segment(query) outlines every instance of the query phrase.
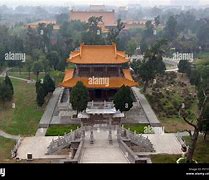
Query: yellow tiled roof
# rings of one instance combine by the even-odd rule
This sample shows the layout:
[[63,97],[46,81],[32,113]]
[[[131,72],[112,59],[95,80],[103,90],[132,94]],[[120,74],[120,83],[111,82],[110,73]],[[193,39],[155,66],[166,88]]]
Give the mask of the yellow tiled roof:
[[59,85],[65,87],[70,88],[74,87],[78,81],[82,81],[84,85],[88,88],[113,88],[111,89],[115,88],[119,88],[124,85],[130,87],[140,85],[132,79],[130,72],[130,70],[126,70],[126,69],[123,70],[124,74],[124,77],[109,77],[109,83],[108,87],[106,84],[90,84],[89,81],[89,77],[73,77],[74,70],[72,69],[65,71],[65,76],[63,82]]
[[122,51],[118,51],[115,44],[109,45],[86,45],[82,44],[81,46],[80,44],[80,50],[71,52],[69,59],[66,60],[69,61],[69,62],[77,64],[121,64],[125,63],[129,61],[128,57],[126,57],[125,53]]

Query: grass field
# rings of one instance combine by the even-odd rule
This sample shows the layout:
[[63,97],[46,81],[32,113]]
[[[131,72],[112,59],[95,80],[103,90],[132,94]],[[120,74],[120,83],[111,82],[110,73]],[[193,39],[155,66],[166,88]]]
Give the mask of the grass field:
[[176,163],[176,160],[182,156],[180,155],[176,155],[162,154],[158,154],[156,155],[152,155],[150,156],[151,158],[152,163]]
[[188,124],[182,119],[178,117],[174,117],[170,118],[166,117],[160,117],[160,119],[159,117],[160,121],[165,128],[165,132],[170,133],[174,133],[179,131],[192,130],[193,130],[193,127]]
[[[64,77],[64,73],[60,71],[52,71],[49,73],[51,77],[55,80],[55,84],[57,85],[62,82],[62,81]],[[9,75],[12,76],[18,77],[26,79],[30,79],[29,78],[28,72],[24,72],[18,73],[20,72],[9,71]],[[45,75],[45,74],[46,73],[42,72],[40,73],[38,78],[41,79],[43,79]],[[36,80],[36,76],[32,71],[31,74],[31,80]]]
[[[0,129],[8,133],[16,135],[34,135],[38,126],[38,124],[42,116],[44,107],[42,108],[38,107],[36,103],[36,98],[35,85],[33,84],[27,84],[26,82],[14,79],[11,79],[13,84],[15,94],[13,99],[11,102],[7,103],[3,106],[2,102],[0,105]],[[12,110],[12,102],[16,104],[16,108]]]
[[[209,163],[209,137],[208,140],[204,141],[202,136],[199,136],[196,148],[195,150],[193,159],[195,160],[199,163]],[[180,155],[174,155],[162,154],[159,154],[155,155],[151,155],[151,159],[153,163],[176,163],[176,160],[182,156]],[[186,144],[189,145],[191,141],[190,137],[188,136],[182,138],[186,141]]]
[[129,129],[130,127],[130,131],[135,132],[135,130],[137,134],[145,133],[144,132],[145,125],[146,126],[149,124],[124,124],[124,128]]
[[76,124],[72,124],[70,125],[51,125],[48,129],[46,135],[47,136],[62,136],[66,133],[68,133],[72,130],[76,130],[78,126],[79,127],[81,126]]
[[[193,159],[195,160],[199,163],[209,163],[209,138],[208,136],[208,140],[204,141],[202,136],[199,136],[196,148],[195,150]],[[187,136],[183,138],[185,139],[187,145],[189,145],[191,141],[191,140],[189,136]]]
[[[13,71],[10,72],[9,70],[9,75],[12,76],[18,77],[26,79],[29,79],[29,73],[27,72],[20,72],[22,73],[16,72],[11,72]],[[36,80],[36,76],[32,71],[30,75],[31,77],[31,79]],[[43,78],[45,75],[44,71],[43,73],[42,71],[39,75],[39,79]]]
[[11,157],[11,153],[10,153],[12,148],[13,148],[16,142],[13,140],[8,139],[1,137],[0,138],[0,162],[9,160]]

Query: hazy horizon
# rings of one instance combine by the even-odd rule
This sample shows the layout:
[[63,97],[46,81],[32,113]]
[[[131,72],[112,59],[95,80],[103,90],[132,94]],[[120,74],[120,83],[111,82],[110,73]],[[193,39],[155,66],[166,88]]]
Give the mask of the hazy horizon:
[[[77,0],[76,2],[73,0],[58,0],[60,1],[54,0],[1,0],[0,3],[0,5],[6,5],[12,7],[14,7],[19,5],[28,6],[26,5],[37,6],[47,6],[45,5],[52,6],[69,6],[82,5],[96,4],[111,5],[120,6],[124,6],[130,4],[140,4],[143,6],[147,6],[166,5],[171,5],[171,1],[173,1],[177,3],[177,5],[183,3],[182,5],[188,2],[191,4],[191,1],[194,2],[199,2],[198,5],[209,5],[209,0],[147,0],[146,1],[142,0]],[[172,3],[173,5],[175,4],[173,3]],[[195,4],[197,3],[192,3]]]

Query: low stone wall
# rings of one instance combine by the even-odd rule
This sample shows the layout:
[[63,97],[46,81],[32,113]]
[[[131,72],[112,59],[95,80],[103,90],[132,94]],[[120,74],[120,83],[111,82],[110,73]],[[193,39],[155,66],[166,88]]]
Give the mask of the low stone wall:
[[122,151],[125,155],[128,160],[132,163],[137,163],[135,162],[139,161],[139,159],[137,155],[135,155],[135,153],[124,143],[122,139],[120,139],[119,141],[118,139],[119,146]]
[[16,142],[16,144],[12,150],[11,151],[11,157],[14,158],[17,156],[17,151],[20,146],[23,139],[20,137],[19,138]]
[[138,155],[129,148],[124,141],[130,142],[130,140],[124,140],[120,139],[119,141],[118,139],[119,146],[122,151],[125,155],[128,160],[132,163],[152,163],[150,158],[146,156],[144,156],[138,157],[141,155]]
[[72,164],[77,163],[79,163],[81,158],[82,151],[84,143],[84,140],[81,140],[75,154],[73,158],[73,159],[68,158],[70,159],[60,160],[59,163],[67,163],[71,164],[74,163]]

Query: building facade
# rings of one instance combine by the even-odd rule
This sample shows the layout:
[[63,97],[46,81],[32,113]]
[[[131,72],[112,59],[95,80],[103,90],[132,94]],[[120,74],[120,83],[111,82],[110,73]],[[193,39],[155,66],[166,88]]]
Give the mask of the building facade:
[[69,62],[75,64],[76,69],[69,69],[65,71],[65,76],[63,81],[61,84],[62,87],[71,89],[75,86],[78,81],[81,81],[88,88],[89,92],[90,100],[97,101],[111,101],[114,95],[120,87],[124,85],[130,87],[139,85],[133,80],[130,69],[128,67],[129,60],[124,51],[118,51],[115,44],[109,45],[87,45],[81,44],[80,49],[75,51],[71,52],[70,57],[66,60]]

